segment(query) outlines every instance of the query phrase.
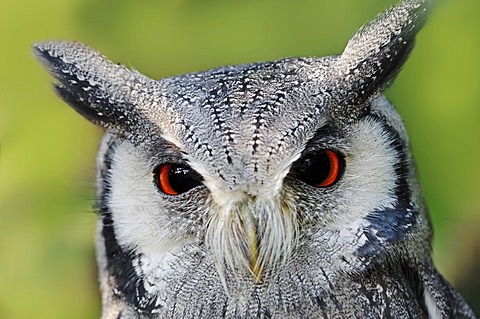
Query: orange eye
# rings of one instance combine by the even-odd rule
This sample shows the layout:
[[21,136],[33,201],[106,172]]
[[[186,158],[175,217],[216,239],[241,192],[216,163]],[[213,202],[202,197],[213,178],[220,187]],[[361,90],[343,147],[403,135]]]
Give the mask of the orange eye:
[[314,186],[321,187],[326,187],[332,185],[336,180],[339,174],[339,159],[337,154],[330,150],[325,150],[325,153],[328,158],[329,163],[329,167],[327,176],[324,178],[322,182]]
[[345,159],[337,153],[331,150],[321,150],[321,151],[310,153],[303,156],[292,165],[290,172],[291,175],[304,182],[312,186],[319,188],[323,188],[331,186],[337,182],[343,173],[345,165]]
[[197,172],[187,165],[168,163],[162,165],[154,171],[154,182],[158,189],[162,192],[168,195],[178,195],[187,191],[201,184],[203,179]]

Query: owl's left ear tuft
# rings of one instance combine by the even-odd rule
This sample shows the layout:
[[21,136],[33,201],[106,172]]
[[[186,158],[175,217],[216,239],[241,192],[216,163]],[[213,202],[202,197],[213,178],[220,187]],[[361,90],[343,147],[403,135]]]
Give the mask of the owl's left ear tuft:
[[428,14],[431,10],[432,0],[405,0],[380,14],[377,18],[367,24],[352,36],[342,54],[336,62],[335,71],[341,83],[349,87],[342,88],[344,92],[348,92],[350,98],[349,104],[361,104],[371,97],[384,90],[392,81],[404,64],[415,43],[415,36],[425,23]]
[[125,134],[137,125],[142,125],[141,121],[142,117],[138,110],[138,106],[131,93],[134,89],[134,85],[149,81],[146,77],[141,77],[139,73],[132,71],[121,65],[112,62],[96,51],[79,42],[59,41],[49,41],[33,45],[34,54],[42,64],[56,80],[55,89],[58,95],[76,111],[91,122],[110,132]]

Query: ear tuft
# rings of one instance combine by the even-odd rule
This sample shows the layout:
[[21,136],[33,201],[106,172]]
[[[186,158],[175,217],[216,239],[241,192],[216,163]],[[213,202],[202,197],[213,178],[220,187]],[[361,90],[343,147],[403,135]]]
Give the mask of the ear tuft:
[[131,119],[136,111],[135,106],[131,98],[131,86],[140,80],[136,74],[123,66],[115,64],[96,51],[79,42],[51,41],[34,45],[34,53],[42,64],[58,82],[55,85],[55,89],[59,96],[83,116],[95,124],[107,130],[122,133],[132,123],[124,123]]
[[347,91],[356,93],[353,103],[360,104],[365,102],[369,98],[384,90],[390,84],[405,62],[415,43],[415,36],[424,24],[432,6],[432,1],[426,0],[405,0],[381,13],[377,18],[368,23],[355,34],[350,39],[344,51],[337,61],[336,68],[337,75],[349,86]]

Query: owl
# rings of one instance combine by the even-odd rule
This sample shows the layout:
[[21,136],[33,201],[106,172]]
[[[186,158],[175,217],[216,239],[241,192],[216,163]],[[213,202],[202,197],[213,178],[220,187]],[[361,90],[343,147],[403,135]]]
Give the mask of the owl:
[[416,35],[423,25],[431,6],[427,0],[405,0],[383,12],[353,35],[341,54],[319,58],[287,58],[276,61],[221,67],[207,71],[154,80],[124,66],[113,63],[99,53],[78,42],[45,42],[34,45],[35,55],[56,80],[55,89],[58,95],[76,111],[106,132],[101,143],[97,164],[98,211],[97,254],[103,318],[476,318],[466,302],[437,271],[431,257],[431,225],[418,182],[406,132],[399,114],[382,94],[398,73],[413,47]]

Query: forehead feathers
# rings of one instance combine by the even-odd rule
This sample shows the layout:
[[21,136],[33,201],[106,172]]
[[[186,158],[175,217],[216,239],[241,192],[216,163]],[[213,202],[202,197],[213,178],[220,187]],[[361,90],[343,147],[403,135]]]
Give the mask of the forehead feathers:
[[[161,81],[168,97],[166,102],[178,111],[180,122],[178,127],[186,153],[194,156],[198,160],[207,161],[211,158],[222,163],[217,166],[226,166],[226,172],[218,172],[221,176],[239,174],[239,167],[243,167],[243,172],[269,179],[268,173],[283,159],[290,163],[294,153],[299,151],[295,144],[304,144],[324,122],[325,95],[319,93],[317,80],[309,78],[311,67],[327,69],[330,59],[287,59],[274,62],[253,64],[215,69],[207,72],[191,74]],[[262,159],[267,161],[259,164]],[[272,168],[270,162],[275,164]]]

